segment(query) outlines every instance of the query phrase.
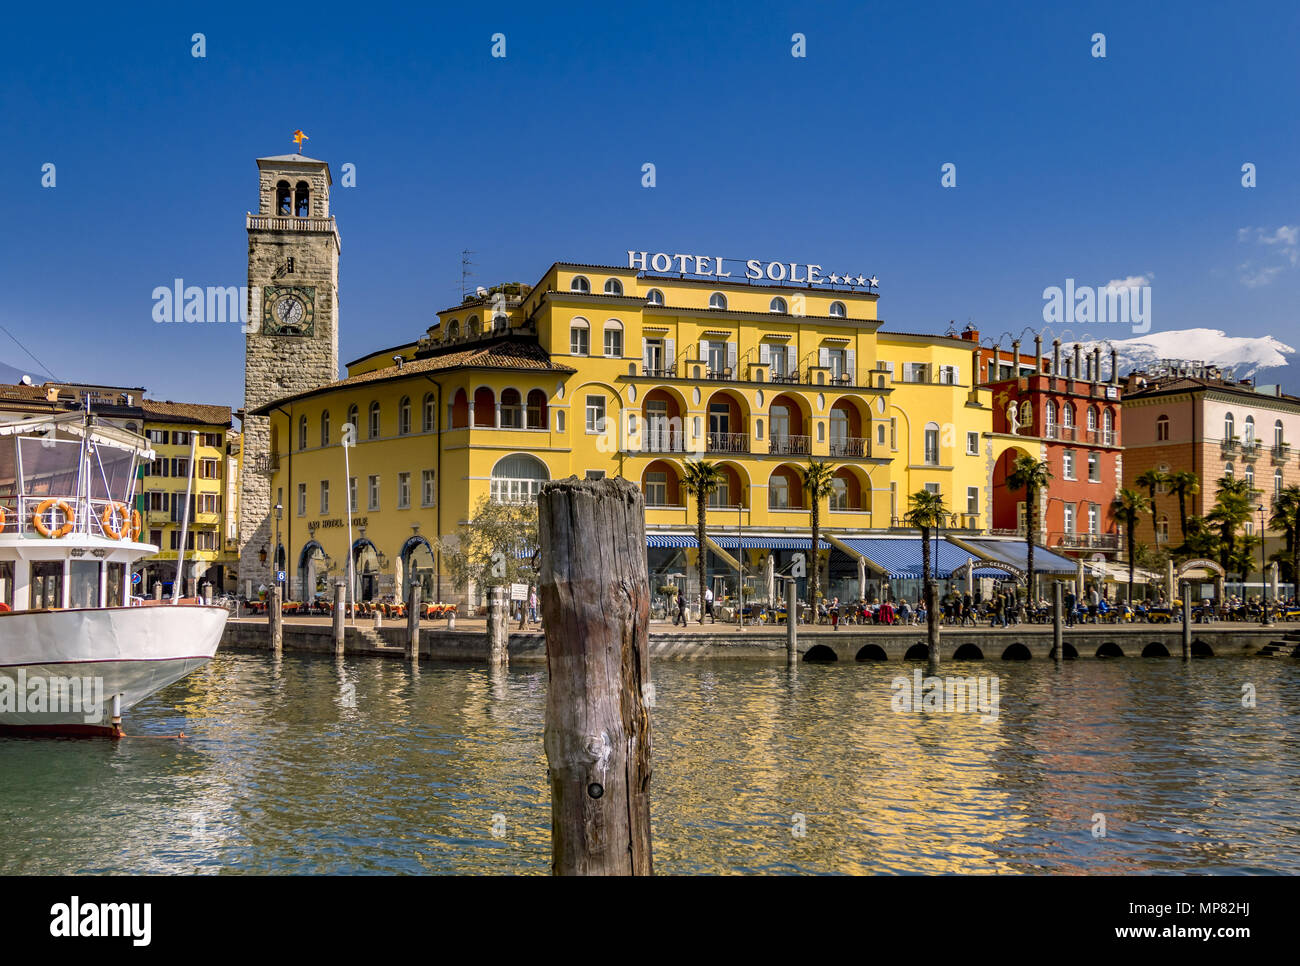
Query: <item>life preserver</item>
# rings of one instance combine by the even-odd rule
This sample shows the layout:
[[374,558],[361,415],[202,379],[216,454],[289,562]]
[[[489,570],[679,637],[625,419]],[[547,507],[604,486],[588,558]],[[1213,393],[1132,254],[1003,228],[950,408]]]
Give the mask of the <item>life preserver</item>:
[[0,505],[0,534],[6,529],[7,523],[7,518],[10,511],[7,507]]
[[[64,501],[52,498],[46,500],[39,504],[33,514],[32,521],[33,527],[43,536],[50,538],[59,538],[71,533],[75,525],[75,510]],[[52,531],[44,523],[43,516],[52,507],[59,509],[64,515],[64,524]]]
[[133,509],[131,512],[131,521],[129,531],[124,532],[124,540],[129,536],[132,541],[138,540],[142,532],[142,517],[140,511]]
[[[105,534],[115,540],[121,540],[130,533],[131,509],[122,503],[110,503],[105,508],[100,519]],[[120,514],[122,522],[121,530],[114,526],[114,518]]]

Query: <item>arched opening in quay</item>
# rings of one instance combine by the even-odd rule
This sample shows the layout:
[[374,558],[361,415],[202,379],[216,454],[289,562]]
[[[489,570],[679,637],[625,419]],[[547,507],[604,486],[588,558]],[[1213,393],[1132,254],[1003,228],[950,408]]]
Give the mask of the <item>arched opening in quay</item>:
[[912,660],[923,661],[928,659],[928,646],[924,643],[918,643],[909,647],[904,656],[904,660]]
[[1016,642],[1007,647],[1001,655],[1001,659],[1005,661],[1027,661],[1032,659],[1032,653],[1026,645],[1020,642]]
[[860,662],[871,661],[884,661],[888,660],[886,651],[879,645],[870,643],[863,646],[856,654],[855,660]]
[[1144,647],[1141,656],[1145,658],[1150,657],[1169,657],[1170,653],[1166,647],[1160,642],[1151,642]]
[[1191,656],[1195,658],[1200,657],[1214,657],[1214,651],[1207,642],[1197,639],[1191,642]]
[[967,642],[959,646],[953,655],[952,660],[983,660],[984,656],[983,652],[977,645]]
[[1106,642],[1098,647],[1095,656],[1099,658],[1124,657],[1124,653],[1120,646],[1114,642]]
[[[1062,647],[1063,655],[1063,659],[1078,659],[1078,651],[1073,645],[1067,642],[1063,642]],[[1055,650],[1054,647],[1050,656],[1055,660]]]
[[812,647],[803,657],[803,662],[814,663],[830,663],[838,661],[837,655],[833,649],[826,645],[819,644]]

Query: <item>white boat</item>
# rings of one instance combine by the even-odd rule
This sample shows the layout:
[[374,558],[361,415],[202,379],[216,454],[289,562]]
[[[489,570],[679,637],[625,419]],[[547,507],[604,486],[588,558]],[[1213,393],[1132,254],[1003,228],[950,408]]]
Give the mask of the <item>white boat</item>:
[[75,413],[0,424],[0,684],[0,733],[122,736],[120,713],[211,660],[218,647],[229,612],[195,599],[144,600],[131,596],[131,564],[159,548],[141,541],[142,519],[134,504],[138,466],[155,457],[145,438],[110,425],[97,425],[89,414]]

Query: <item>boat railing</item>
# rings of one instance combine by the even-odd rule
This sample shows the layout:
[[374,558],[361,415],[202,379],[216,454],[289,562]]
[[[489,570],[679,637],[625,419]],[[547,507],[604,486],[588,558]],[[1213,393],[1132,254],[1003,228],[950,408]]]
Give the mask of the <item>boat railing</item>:
[[[128,504],[116,500],[54,495],[24,496],[14,501],[6,501],[4,505],[5,531],[13,530],[23,536],[46,537],[37,526],[38,518],[53,540],[55,534],[62,536],[88,535],[113,540],[124,539],[123,529],[130,526],[133,508]],[[111,512],[117,507],[126,507],[127,515],[125,520],[120,512]],[[61,534],[70,521],[73,526]],[[116,534],[109,532],[109,526],[116,530]]]

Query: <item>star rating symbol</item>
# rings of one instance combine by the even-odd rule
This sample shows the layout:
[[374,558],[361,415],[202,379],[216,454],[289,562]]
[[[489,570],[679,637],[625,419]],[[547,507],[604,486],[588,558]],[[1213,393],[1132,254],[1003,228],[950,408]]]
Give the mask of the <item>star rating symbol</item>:
[[830,274],[829,278],[832,284],[839,284],[841,280],[840,276],[836,274]]
[[868,285],[872,287],[876,287],[878,285],[878,281],[877,277],[873,276],[868,279]]
[[865,285],[866,281],[865,277],[860,274],[857,276],[856,283],[857,285],[861,286]]

